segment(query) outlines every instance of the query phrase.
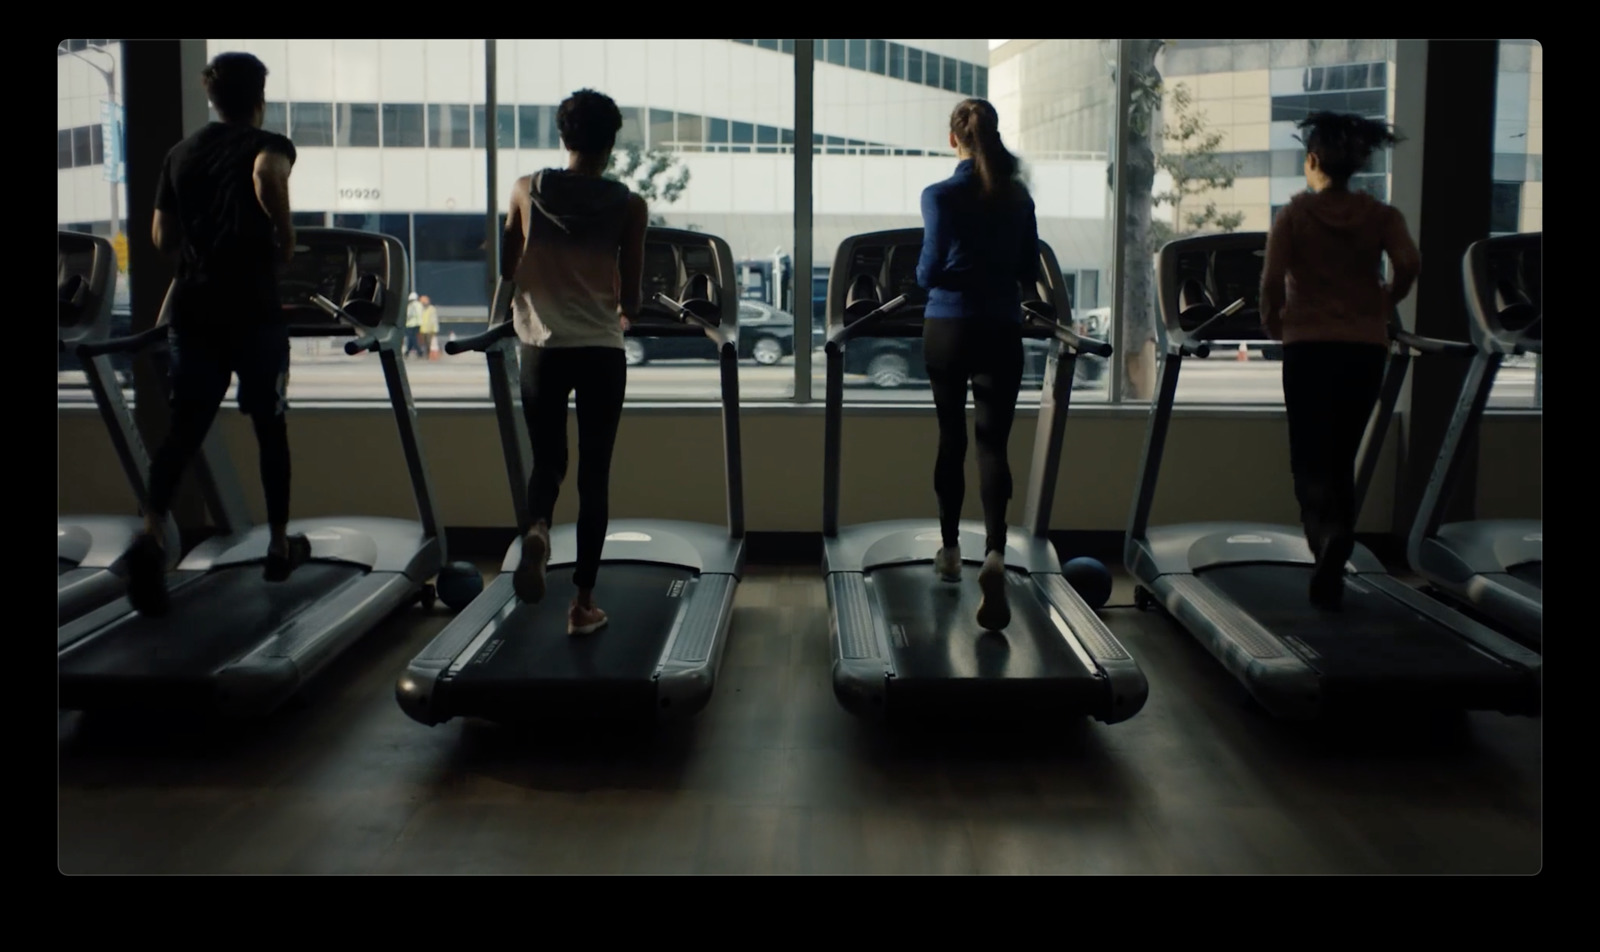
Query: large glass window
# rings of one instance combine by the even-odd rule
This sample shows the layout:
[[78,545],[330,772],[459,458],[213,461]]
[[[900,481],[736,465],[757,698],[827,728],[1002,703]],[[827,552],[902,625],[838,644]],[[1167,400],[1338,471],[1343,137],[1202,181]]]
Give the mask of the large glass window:
[[382,107],[382,133],[384,147],[407,148],[421,148],[425,145],[423,105],[416,103],[385,103]]
[[342,103],[337,105],[337,144],[342,147],[378,147],[380,143],[379,124],[379,106],[373,103]]
[[[1490,221],[1491,234],[1542,232],[1542,46],[1535,40],[1500,40],[1495,113],[1494,163]],[[1543,358],[1533,355],[1506,357],[1497,375],[1489,399],[1489,407],[1521,408],[1542,407]]]
[[[516,140],[516,110],[513,105],[497,105],[495,114],[496,120],[496,143],[498,149],[511,149],[515,147]],[[486,109],[484,104],[479,103],[472,106],[472,117],[473,129],[472,142],[474,150],[484,148],[486,133]]]
[[[1173,237],[1213,231],[1269,231],[1276,211],[1305,188],[1303,147],[1296,139],[1295,122],[1318,110],[1349,112],[1388,121],[1394,40],[1180,40],[1135,43],[1146,54],[1133,75],[1144,89],[1159,81],[1164,93],[1161,113],[1149,117],[1150,136],[1142,143],[1156,167],[1155,182],[1127,200],[1149,209],[1150,225],[1140,247],[1129,244],[1127,266],[1148,268],[1149,279],[1128,281],[1119,358],[1125,362],[1121,399],[1140,403],[1153,395],[1157,370],[1154,262],[1159,245]],[[1214,342],[1210,359],[1186,361],[1176,397],[1181,403],[1228,404],[1281,404],[1281,347],[1251,327]],[[1350,184],[1383,200],[1389,199],[1389,155],[1380,153]],[[988,82],[993,94],[998,80],[992,69]]]
[[299,148],[310,147],[326,147],[334,145],[334,112],[332,103],[291,102],[289,106],[290,126],[289,135]]
[[545,150],[560,149],[559,132],[556,124],[555,107],[548,105],[521,105],[516,107],[518,119],[518,144],[521,149],[528,150],[538,149]]
[[287,103],[270,101],[264,105],[262,129],[284,135],[288,135]]
[[[120,107],[124,100],[121,63],[122,41],[68,40],[58,46],[57,66],[58,114],[57,147],[58,178],[57,217],[59,229],[105,237],[125,253],[119,255],[119,271],[113,295],[115,320],[119,329],[129,329],[129,279],[126,271],[127,189],[120,176],[122,168]],[[76,355],[58,354],[58,402],[71,403],[92,401]],[[113,357],[127,397],[131,399],[131,362]],[[108,121],[117,125],[108,131]]]
[[462,104],[446,104],[430,103],[427,108],[428,124],[428,145],[433,148],[469,148],[471,143],[469,117],[470,113],[469,106]]
[[[501,80],[497,102],[516,106],[519,123],[517,145],[523,150],[560,148],[554,119],[557,105],[575,89],[590,87],[612,96],[624,115],[610,172],[646,199],[653,224],[712,233],[727,241],[736,261],[777,270],[779,280],[762,284],[765,306],[745,308],[739,333],[741,393],[749,401],[792,397],[794,380],[793,273],[793,156],[782,151],[782,130],[794,131],[793,59],[761,55],[759,49],[793,52],[792,42],[748,40],[755,51],[734,57],[739,69],[755,73],[711,76],[705,64],[727,56],[727,40],[598,41],[502,39],[496,45]],[[650,401],[712,401],[720,397],[716,350],[704,337],[631,336],[627,339],[628,399]],[[472,224],[444,225],[461,231],[449,246],[456,258],[447,264],[429,249],[430,218],[416,217],[418,273],[443,290],[482,241],[484,223],[481,209]],[[485,378],[482,360],[446,358],[443,363],[477,379]],[[502,171],[496,205],[504,206],[512,182]],[[849,41],[832,41],[841,62],[849,57]],[[533,156],[517,156],[518,170],[531,171]],[[482,326],[482,297],[471,317]],[[512,155],[502,152],[503,169]]]
[[[958,159],[947,143],[951,110],[972,90],[972,63],[991,61],[987,40],[976,40],[967,49],[946,41],[944,56],[907,47],[889,48],[890,73],[899,63],[907,81],[874,79],[863,97],[858,79],[818,67],[814,82],[816,144],[814,148],[812,394],[819,402],[825,395],[826,358],[821,348],[829,277],[842,239],[862,232],[922,227],[921,196],[925,188],[954,174]],[[1115,90],[1105,59],[1115,54],[1114,41],[1058,40],[1033,43],[1024,56],[1008,55],[992,66],[991,99],[999,112],[1005,145],[1022,160],[1041,235],[1057,256],[1080,328],[1099,337],[1108,334],[1109,300],[1102,300],[1100,276],[1111,272],[1113,248],[1107,175]],[[884,337],[853,340],[845,354],[847,402],[931,403],[920,339]],[[1105,401],[1110,374],[1105,360],[1086,357],[1078,362],[1074,401]],[[1037,401],[1049,350],[1047,341],[1027,342],[1024,401]],[[891,264],[891,280],[915,282],[913,256],[903,266]],[[961,65],[967,69],[966,93],[962,93]]]

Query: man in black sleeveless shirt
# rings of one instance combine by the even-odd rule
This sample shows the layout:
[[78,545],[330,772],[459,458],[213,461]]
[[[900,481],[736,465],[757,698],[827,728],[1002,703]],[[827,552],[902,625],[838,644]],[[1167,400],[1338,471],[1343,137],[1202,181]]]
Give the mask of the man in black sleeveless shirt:
[[267,68],[256,57],[241,52],[218,55],[202,73],[208,96],[219,118],[169,150],[159,181],[152,235],[157,248],[177,260],[171,315],[171,428],[152,463],[146,530],[129,551],[130,601],[139,612],[156,616],[167,611],[162,527],[183,471],[201,445],[236,374],[240,410],[251,416],[260,448],[260,466],[271,534],[264,576],[270,581],[282,581],[311,554],[307,538],[287,535],[290,469],[286,424],[289,339],[278,291],[278,272],[293,256],[295,242],[289,207],[288,179],[297,153],[289,138],[261,129]]

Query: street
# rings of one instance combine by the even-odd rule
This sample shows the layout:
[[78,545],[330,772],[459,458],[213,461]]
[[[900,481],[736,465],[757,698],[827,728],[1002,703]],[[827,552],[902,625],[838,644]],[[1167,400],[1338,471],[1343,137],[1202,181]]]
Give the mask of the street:
[[[335,342],[296,341],[289,390],[292,401],[384,400],[386,394],[376,356],[346,357]],[[1228,358],[1185,361],[1176,401],[1217,405],[1281,403],[1281,363],[1257,358],[1242,363]],[[718,371],[709,361],[683,360],[654,362],[628,369],[628,396],[634,400],[713,401],[719,398]],[[487,368],[482,355],[466,354],[429,361],[413,358],[405,365],[415,401],[488,400]],[[740,364],[740,388],[743,401],[788,400],[792,395],[794,369],[791,357],[766,368],[747,360]],[[1501,368],[1489,406],[1532,408],[1535,370],[1530,366]],[[874,388],[863,379],[847,380],[846,402],[919,402],[931,399],[926,384],[890,389]],[[61,373],[58,401],[63,404],[91,400],[80,373]],[[1105,379],[1095,387],[1075,390],[1074,403],[1098,403],[1106,401]],[[819,401],[824,397],[823,354],[819,351],[813,355],[813,397]],[[1037,399],[1037,387],[1024,388],[1023,404]]]

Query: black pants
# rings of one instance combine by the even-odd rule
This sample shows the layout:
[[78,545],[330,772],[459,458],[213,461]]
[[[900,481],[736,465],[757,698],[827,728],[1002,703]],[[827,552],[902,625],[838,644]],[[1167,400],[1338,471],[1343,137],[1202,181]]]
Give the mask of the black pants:
[[290,462],[285,413],[290,350],[287,328],[283,324],[264,320],[225,330],[186,330],[176,326],[170,335],[170,384],[171,424],[168,434],[154,455],[150,475],[151,508],[160,515],[168,512],[184,470],[202,444],[236,374],[238,379],[238,406],[252,418],[260,449],[260,468],[269,525],[283,525],[289,520]]
[[573,583],[582,590],[594,588],[608,524],[609,471],[626,390],[626,362],[622,349],[605,347],[549,348],[522,346],[520,352],[522,401],[532,449],[533,467],[527,494],[532,520],[552,523],[554,509],[568,466],[567,416],[569,395],[574,398],[578,427],[578,479],[577,561]]
[[958,546],[958,527],[965,494],[964,465],[967,443],[966,405],[968,384],[970,380],[976,410],[974,427],[980,476],[980,493],[986,522],[986,551],[1004,550],[1007,530],[1006,510],[1013,488],[1007,451],[1024,365],[1020,323],[984,318],[925,319],[923,326],[925,362],[934,397],[940,434],[934,479],[944,546]]
[[1325,549],[1330,554],[1328,570],[1342,566],[1353,543],[1356,516],[1354,494],[1354,466],[1360,445],[1381,389],[1388,349],[1374,344],[1337,342],[1294,343],[1284,346],[1283,385],[1289,427],[1291,466],[1302,522],[1312,549],[1321,561]]

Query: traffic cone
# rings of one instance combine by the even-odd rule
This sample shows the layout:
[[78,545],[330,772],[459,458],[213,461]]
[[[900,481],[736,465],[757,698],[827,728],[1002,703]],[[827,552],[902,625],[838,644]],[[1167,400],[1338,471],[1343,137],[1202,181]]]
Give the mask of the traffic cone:
[[[441,355],[441,350],[436,334],[430,336],[430,348],[428,358],[431,361],[436,361],[440,359]],[[454,335],[452,331],[452,339]]]
[[1246,344],[1242,341],[1240,341],[1237,348],[1236,361],[1241,362],[1247,362],[1249,359],[1249,353]]

